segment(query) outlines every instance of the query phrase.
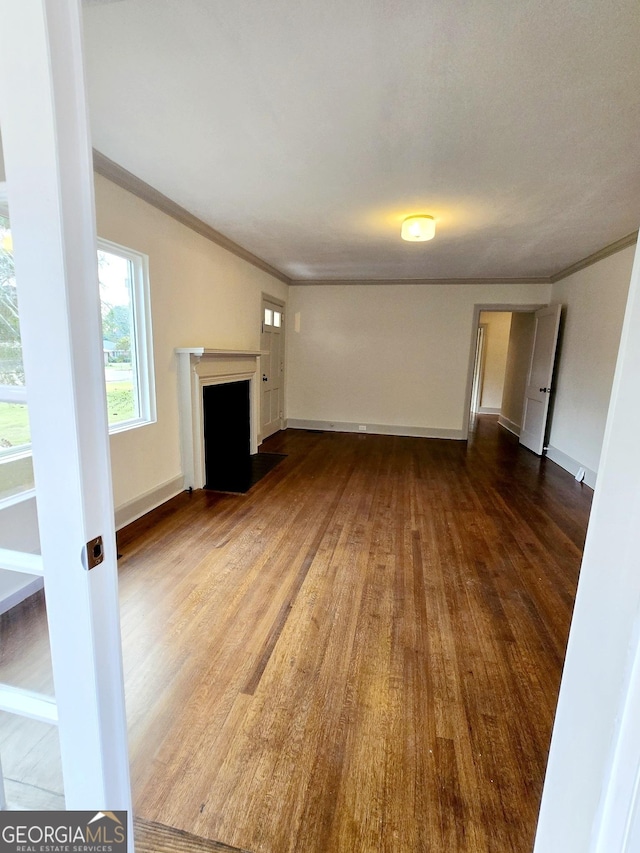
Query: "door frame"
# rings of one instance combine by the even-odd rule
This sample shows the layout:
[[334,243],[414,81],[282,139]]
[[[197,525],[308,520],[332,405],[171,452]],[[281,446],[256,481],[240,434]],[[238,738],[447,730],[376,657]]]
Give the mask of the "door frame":
[[[482,396],[482,388],[486,355],[486,336],[488,325],[485,323],[479,323],[476,332],[476,353],[474,363],[470,409],[471,418],[478,414],[480,407],[480,403]],[[474,402],[477,404],[475,407]]]
[[474,305],[469,340],[468,369],[464,403],[465,418],[462,431],[462,440],[468,440],[471,429],[471,401],[475,363],[477,336],[477,331],[480,321],[480,315],[482,311],[493,312],[532,313],[543,308],[548,307],[548,303],[515,304],[509,303],[481,303]]

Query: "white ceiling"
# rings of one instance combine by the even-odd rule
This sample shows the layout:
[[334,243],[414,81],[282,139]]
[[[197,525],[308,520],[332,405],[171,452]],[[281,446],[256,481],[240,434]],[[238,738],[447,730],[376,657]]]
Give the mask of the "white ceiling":
[[[292,279],[392,279],[522,277],[551,275],[637,229],[640,222],[640,5],[637,0],[196,0],[124,0],[102,3],[94,1],[84,7],[89,98],[94,146],[105,155]],[[431,213],[437,220],[436,238],[429,243],[405,244],[399,236],[402,217],[417,212]]]

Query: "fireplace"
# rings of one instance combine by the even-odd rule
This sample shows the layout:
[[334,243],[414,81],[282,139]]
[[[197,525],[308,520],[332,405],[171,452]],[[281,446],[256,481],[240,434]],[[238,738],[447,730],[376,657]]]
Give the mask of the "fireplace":
[[[204,347],[177,348],[182,463],[185,477],[185,488],[202,488],[206,486],[225,491],[236,491],[234,487],[222,485],[234,470],[242,476],[250,454],[256,454],[258,449],[259,397],[257,385],[260,367],[260,352],[250,351],[209,349]],[[215,388],[219,386],[229,386],[217,394]],[[207,429],[207,441],[205,444],[205,417]]]
[[203,390],[204,455],[205,473],[205,488],[219,491],[244,492],[248,490],[252,478],[250,443],[250,382],[245,380],[206,385]]

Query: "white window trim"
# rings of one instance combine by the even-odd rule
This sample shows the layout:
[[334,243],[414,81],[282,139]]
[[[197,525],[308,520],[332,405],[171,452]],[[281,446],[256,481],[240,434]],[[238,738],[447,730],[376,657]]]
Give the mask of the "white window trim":
[[132,291],[134,320],[133,327],[135,338],[135,364],[134,368],[139,392],[140,416],[109,425],[109,434],[115,434],[157,422],[152,327],[151,318],[148,256],[125,246],[97,237],[97,249],[116,254],[130,261],[133,269]]
[[[136,363],[134,368],[138,385],[141,416],[109,425],[109,434],[113,435],[155,423],[157,419],[150,298],[149,273],[149,261],[147,255],[102,238],[97,238],[97,248],[123,257],[132,262],[133,276],[132,285]],[[9,448],[0,448],[0,466],[18,461],[31,455],[31,443]],[[25,387],[2,387],[3,392],[0,396],[7,402],[24,402],[23,397],[28,393]],[[29,486],[26,490],[16,492],[0,500],[0,509],[31,497],[34,490]],[[3,197],[4,185],[0,183],[0,201]],[[12,395],[16,397],[15,401],[9,400]]]

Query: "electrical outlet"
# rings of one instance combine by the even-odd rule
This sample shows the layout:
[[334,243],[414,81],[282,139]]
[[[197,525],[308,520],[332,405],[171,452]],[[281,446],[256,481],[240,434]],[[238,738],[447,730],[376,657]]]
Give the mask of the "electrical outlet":
[[360,430],[358,431],[365,431],[367,430],[367,426],[365,425],[359,425],[358,429]]

